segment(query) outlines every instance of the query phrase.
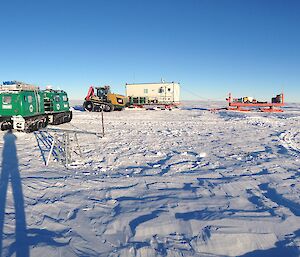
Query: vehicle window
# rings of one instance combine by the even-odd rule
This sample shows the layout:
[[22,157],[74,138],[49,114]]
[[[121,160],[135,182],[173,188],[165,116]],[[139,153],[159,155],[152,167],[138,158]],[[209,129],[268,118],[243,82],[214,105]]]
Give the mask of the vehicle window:
[[26,96],[24,94],[24,102],[28,101],[27,100]]
[[68,101],[68,99],[66,95],[63,95],[63,101]]
[[121,98],[117,98],[117,102],[120,104],[123,104],[123,99]]
[[28,98],[28,103],[32,103],[32,96],[30,95],[28,95],[27,100]]
[[2,102],[5,104],[11,104],[12,97],[10,96],[3,96],[2,98]]
[[57,97],[56,95],[54,99],[56,102],[60,102],[60,98],[58,94]]

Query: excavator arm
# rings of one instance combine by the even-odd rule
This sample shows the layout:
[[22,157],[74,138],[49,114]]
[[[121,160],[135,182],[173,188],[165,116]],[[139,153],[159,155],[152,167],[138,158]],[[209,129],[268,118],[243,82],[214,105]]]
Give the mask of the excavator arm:
[[86,101],[89,101],[92,95],[93,97],[94,95],[94,87],[92,86],[90,86],[88,92],[87,96],[85,98]]

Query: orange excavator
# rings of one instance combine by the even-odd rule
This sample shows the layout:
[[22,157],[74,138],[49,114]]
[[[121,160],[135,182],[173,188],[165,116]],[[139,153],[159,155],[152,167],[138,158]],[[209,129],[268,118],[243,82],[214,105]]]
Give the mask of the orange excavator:
[[[125,96],[113,93],[110,90],[110,86],[96,87],[90,86],[88,93],[83,104],[84,109],[91,112],[92,111],[100,111],[102,110],[106,112],[110,112],[115,110],[120,111],[124,109],[127,103],[128,102],[126,97]],[[95,92],[95,88],[96,90],[96,95]]]

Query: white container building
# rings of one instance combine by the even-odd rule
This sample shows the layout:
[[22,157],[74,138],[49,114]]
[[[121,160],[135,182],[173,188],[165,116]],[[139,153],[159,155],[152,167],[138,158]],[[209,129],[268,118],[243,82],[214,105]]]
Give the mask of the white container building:
[[142,104],[178,104],[180,101],[180,84],[175,82],[163,82],[159,83],[136,83],[132,84],[126,83],[126,95],[129,99],[131,103]]

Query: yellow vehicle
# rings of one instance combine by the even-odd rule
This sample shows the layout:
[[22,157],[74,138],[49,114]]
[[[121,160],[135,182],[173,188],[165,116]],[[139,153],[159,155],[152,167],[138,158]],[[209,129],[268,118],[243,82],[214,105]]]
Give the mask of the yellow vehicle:
[[120,111],[124,109],[127,103],[127,99],[125,96],[117,94],[111,93],[110,88],[109,86],[99,87],[95,87],[96,91],[96,95],[94,92],[94,88],[92,85],[89,89],[87,96],[85,97],[85,101],[83,104],[84,109],[88,111],[99,111],[104,110],[102,111],[110,112],[116,110]]

